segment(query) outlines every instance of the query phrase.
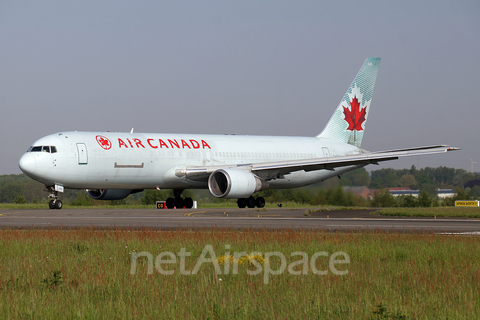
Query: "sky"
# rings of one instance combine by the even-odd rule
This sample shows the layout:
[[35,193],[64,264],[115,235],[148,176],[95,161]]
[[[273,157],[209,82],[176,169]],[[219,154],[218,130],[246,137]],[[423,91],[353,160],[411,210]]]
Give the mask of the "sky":
[[46,135],[63,131],[94,131],[137,132],[315,136],[322,130],[366,58],[371,56],[382,58],[362,146],[372,151],[440,144],[462,147],[462,151],[390,161],[367,169],[445,166],[469,170],[480,171],[480,108],[476,104],[480,83],[480,0],[334,1],[100,1],[20,1],[0,1],[0,174],[19,174],[18,160],[33,142]]

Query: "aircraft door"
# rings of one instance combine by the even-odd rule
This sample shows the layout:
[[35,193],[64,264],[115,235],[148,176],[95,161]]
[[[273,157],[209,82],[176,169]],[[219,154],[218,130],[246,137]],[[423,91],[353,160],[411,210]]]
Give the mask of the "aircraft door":
[[77,143],[78,157],[78,164],[87,164],[88,162],[88,158],[86,146],[84,143]]
[[204,159],[203,164],[206,165],[211,165],[211,155],[209,151],[204,151]]
[[330,150],[326,147],[322,147],[323,154],[325,158],[328,158],[330,156],[329,151]]

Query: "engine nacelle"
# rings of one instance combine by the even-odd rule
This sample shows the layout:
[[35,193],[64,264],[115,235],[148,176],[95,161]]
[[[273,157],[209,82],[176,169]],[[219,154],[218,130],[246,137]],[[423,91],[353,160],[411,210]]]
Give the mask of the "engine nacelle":
[[237,199],[250,197],[252,194],[261,190],[268,189],[269,185],[267,181],[261,179],[250,172],[245,170],[235,169],[220,169],[213,172],[209,177],[208,184],[209,189],[212,195],[219,198]]
[[125,198],[130,194],[143,191],[143,190],[118,189],[86,189],[87,194],[92,198],[98,200],[120,200]]

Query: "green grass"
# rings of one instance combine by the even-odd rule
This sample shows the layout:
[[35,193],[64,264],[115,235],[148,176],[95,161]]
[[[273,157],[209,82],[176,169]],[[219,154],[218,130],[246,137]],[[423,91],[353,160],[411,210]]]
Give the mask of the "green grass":
[[[63,209],[154,209],[157,207],[154,205],[103,205],[81,206],[74,206],[64,203]],[[48,203],[40,203],[36,204],[30,203],[23,204],[7,203],[0,203],[0,209],[49,209]]]
[[459,217],[476,218],[480,218],[480,208],[476,207],[471,208],[467,207],[434,207],[430,208],[384,208],[377,211],[373,213],[387,216],[400,216],[423,217]]
[[[360,319],[475,319],[480,313],[480,271],[477,264],[480,259],[480,238],[469,236],[451,236],[428,234],[392,234],[380,232],[348,233],[328,233],[321,231],[302,232],[285,230],[281,232],[262,230],[239,231],[221,230],[184,231],[177,230],[164,232],[124,230],[106,231],[91,229],[68,230],[4,230],[0,231],[0,315],[4,318],[134,318],[249,319],[253,318]],[[310,256],[321,251],[332,253],[342,251],[349,255],[351,263],[336,266],[349,274],[339,276],[329,272],[325,275],[314,274],[292,275],[287,272],[271,276],[268,284],[264,284],[264,275],[247,275],[245,267],[240,267],[239,274],[216,274],[212,263],[204,264],[197,275],[180,275],[179,264],[164,265],[165,269],[174,271],[175,275],[162,275],[154,268],[152,274],[148,276],[146,258],[137,260],[137,274],[131,275],[131,253],[150,252],[154,258],[163,251],[177,253],[184,247],[192,256],[186,258],[185,269],[192,270],[205,245],[211,245],[218,256],[228,252],[253,251],[265,252],[278,251],[286,255],[288,263],[298,261],[299,257],[290,257],[291,252],[303,251]],[[319,257],[316,265],[319,270],[328,269],[328,258]],[[269,263],[272,269],[279,268],[279,261],[274,259]]]
[[[214,203],[216,202],[211,203],[205,202],[207,203],[200,203],[198,204],[198,208],[238,208],[236,200],[231,201],[222,202]],[[278,202],[281,203],[283,208],[307,208],[314,207],[310,204],[293,202],[294,201],[287,201],[283,202]],[[278,208],[278,204],[276,203],[266,203],[264,208]]]

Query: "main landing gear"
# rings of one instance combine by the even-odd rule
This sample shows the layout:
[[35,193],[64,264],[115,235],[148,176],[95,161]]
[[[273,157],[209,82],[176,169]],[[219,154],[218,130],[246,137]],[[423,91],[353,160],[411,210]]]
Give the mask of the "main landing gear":
[[182,199],[181,194],[184,190],[180,189],[175,189],[173,190],[174,194],[174,198],[168,198],[166,201],[166,207],[169,209],[173,209],[174,207],[178,209],[186,208],[187,209],[191,209],[193,206],[193,202],[192,198],[186,197],[188,198],[183,198]]
[[58,193],[53,186],[45,186],[45,191],[49,191],[50,193],[48,197],[49,198],[53,198],[53,199],[49,201],[49,208],[52,209],[62,209],[63,207],[63,203],[62,201],[58,199]]
[[251,208],[255,208],[255,207],[259,208],[263,208],[265,205],[265,200],[263,197],[259,197],[255,198],[252,196],[248,197],[250,198],[241,198],[237,200],[237,204],[239,208],[244,208],[246,207]]

